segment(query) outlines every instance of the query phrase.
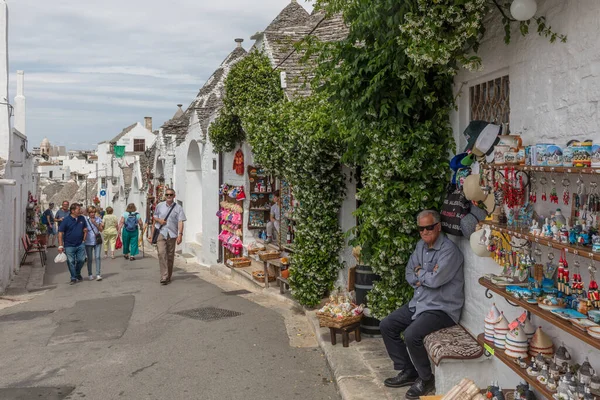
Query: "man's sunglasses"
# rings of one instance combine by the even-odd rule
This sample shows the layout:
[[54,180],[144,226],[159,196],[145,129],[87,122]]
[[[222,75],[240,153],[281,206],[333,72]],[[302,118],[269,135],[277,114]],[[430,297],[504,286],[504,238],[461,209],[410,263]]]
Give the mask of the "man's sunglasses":
[[165,195],[165,196],[170,197],[174,196],[176,194],[172,193],[168,193],[166,194]]
[[430,225],[424,226],[418,226],[419,233],[425,230],[430,231],[432,231],[438,223],[435,223]]

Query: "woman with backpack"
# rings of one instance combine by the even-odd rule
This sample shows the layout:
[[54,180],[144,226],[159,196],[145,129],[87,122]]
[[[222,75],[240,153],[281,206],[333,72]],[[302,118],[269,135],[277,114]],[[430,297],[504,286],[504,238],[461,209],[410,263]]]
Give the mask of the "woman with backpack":
[[136,256],[139,254],[138,241],[139,237],[139,233],[143,228],[143,223],[140,214],[136,212],[136,207],[134,203],[130,203],[127,207],[125,212],[119,222],[119,232],[122,228],[123,254],[125,258],[134,261]]

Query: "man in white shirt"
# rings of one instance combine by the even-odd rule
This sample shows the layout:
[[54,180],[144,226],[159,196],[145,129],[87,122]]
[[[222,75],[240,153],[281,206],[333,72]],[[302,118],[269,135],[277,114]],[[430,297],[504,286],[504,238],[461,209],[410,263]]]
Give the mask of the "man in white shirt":
[[270,220],[267,224],[266,229],[267,234],[267,238],[266,242],[270,244],[273,240],[277,241],[279,237],[280,227],[280,212],[279,201],[280,191],[276,190],[273,194],[273,200],[274,204],[271,206],[270,215]]
[[166,201],[159,203],[156,207],[153,218],[154,222],[154,229],[159,229],[160,233],[157,240],[157,245],[161,276],[160,284],[165,285],[170,283],[173,270],[174,258],[175,250],[177,245],[181,244],[186,217],[182,207],[174,202],[175,196],[175,190],[168,188],[165,193]]

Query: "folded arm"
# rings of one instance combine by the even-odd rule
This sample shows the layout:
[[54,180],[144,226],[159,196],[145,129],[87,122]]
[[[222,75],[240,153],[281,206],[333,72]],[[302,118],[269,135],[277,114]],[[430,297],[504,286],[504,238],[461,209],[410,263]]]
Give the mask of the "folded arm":
[[463,263],[463,254],[454,246],[448,246],[441,249],[438,257],[437,258],[437,263],[432,272],[428,272],[425,270],[420,270],[417,275],[419,282],[424,286],[431,288],[438,288],[449,282],[456,274],[460,269]]

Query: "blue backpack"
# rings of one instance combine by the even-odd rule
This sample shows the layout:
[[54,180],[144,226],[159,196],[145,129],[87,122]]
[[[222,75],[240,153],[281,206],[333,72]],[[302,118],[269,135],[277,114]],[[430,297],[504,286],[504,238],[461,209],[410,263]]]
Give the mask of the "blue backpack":
[[125,230],[129,232],[133,232],[136,231],[138,227],[137,218],[138,213],[136,212],[134,213],[130,213],[125,221]]

